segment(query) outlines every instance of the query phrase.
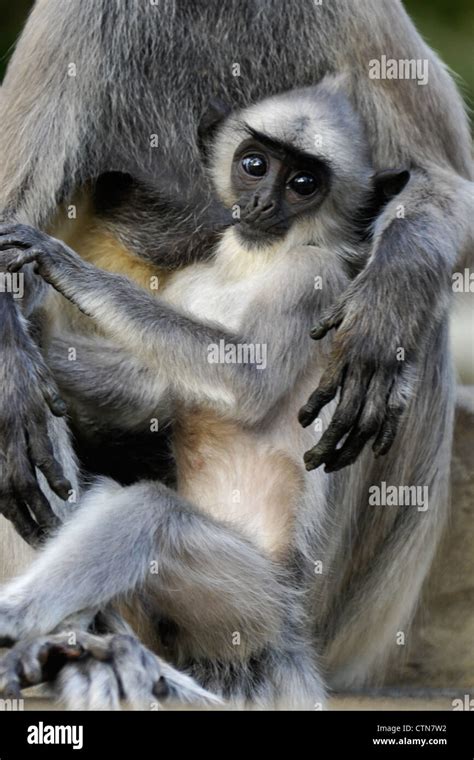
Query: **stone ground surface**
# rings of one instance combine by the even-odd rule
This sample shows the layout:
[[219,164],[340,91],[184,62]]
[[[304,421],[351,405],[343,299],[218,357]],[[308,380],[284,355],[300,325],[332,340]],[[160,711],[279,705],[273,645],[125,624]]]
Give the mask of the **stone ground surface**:
[[373,710],[396,711],[410,711],[431,710],[433,711],[452,710],[452,696],[440,696],[427,698],[413,697],[408,698],[406,697],[373,697],[367,696],[355,697],[351,695],[343,696],[344,695],[336,696],[329,700],[329,709],[336,710],[358,710],[369,711]]
[[[329,699],[328,709],[335,711],[349,711],[353,710],[362,711],[382,710],[387,711],[402,711],[406,712],[427,710],[436,711],[452,711],[452,695],[435,695],[431,697],[393,697],[341,695],[335,695]],[[40,698],[25,699],[25,710],[57,710],[57,706],[50,699]],[[177,705],[174,709],[181,710],[187,708]]]

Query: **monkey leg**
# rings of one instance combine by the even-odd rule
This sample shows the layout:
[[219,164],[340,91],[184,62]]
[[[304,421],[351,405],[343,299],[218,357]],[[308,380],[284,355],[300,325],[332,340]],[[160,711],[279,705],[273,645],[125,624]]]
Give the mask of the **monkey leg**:
[[172,620],[182,633],[182,661],[202,663],[204,686],[219,687],[219,678],[209,674],[209,669],[219,672],[221,661],[225,672],[246,671],[249,677],[239,690],[245,697],[255,678],[248,666],[249,661],[259,661],[259,691],[263,702],[275,701],[276,693],[292,705],[296,704],[295,694],[304,693],[305,704],[319,703],[324,696],[319,676],[305,645],[302,633],[294,629],[300,623],[298,594],[286,583],[277,567],[253,545],[230,527],[203,514],[161,483],[145,482],[124,488],[109,480],[103,480],[86,495],[80,509],[49,543],[24,575],[4,587],[0,594],[0,638],[10,642],[52,631],[66,617],[89,607],[104,606],[111,600],[118,600],[139,590],[161,615]]
[[187,607],[192,593],[195,607],[198,595],[208,602],[210,594],[217,607],[213,611],[198,610],[200,615],[207,614],[217,624],[222,612],[234,627],[245,620],[251,642],[272,635],[284,610],[283,586],[278,581],[275,566],[250,543],[228,527],[207,517],[182,500],[175,492],[158,483],[144,482],[125,488],[105,478],[89,491],[78,511],[48,544],[23,576],[6,585],[0,594],[0,636],[16,640],[29,635],[51,631],[70,615],[89,607],[101,606],[145,586],[164,603],[172,596],[177,613],[181,602]]

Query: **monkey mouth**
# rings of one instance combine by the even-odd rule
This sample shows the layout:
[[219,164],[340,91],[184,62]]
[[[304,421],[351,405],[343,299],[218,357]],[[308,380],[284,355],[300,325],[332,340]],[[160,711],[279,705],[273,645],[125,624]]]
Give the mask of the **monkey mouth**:
[[255,245],[262,246],[268,245],[280,240],[285,236],[288,230],[287,228],[272,226],[265,229],[254,224],[247,223],[243,219],[236,227],[236,231],[239,238],[243,244],[255,246]]

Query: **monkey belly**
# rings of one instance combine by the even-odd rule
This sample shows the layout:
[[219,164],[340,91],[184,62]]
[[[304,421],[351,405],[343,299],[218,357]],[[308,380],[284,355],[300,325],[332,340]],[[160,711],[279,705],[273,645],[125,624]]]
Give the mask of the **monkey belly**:
[[283,557],[292,541],[294,524],[298,506],[304,486],[304,472],[299,462],[282,449],[278,449],[252,433],[208,410],[193,410],[177,423],[174,438],[174,446],[177,469],[178,492],[202,510],[216,519],[234,523],[237,528],[275,558]]

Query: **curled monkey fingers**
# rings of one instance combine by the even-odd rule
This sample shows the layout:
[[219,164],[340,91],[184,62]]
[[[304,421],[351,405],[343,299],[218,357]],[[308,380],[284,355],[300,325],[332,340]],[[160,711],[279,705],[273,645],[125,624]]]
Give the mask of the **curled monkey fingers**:
[[35,271],[47,281],[54,285],[56,276],[66,267],[83,264],[77,254],[60,241],[32,227],[18,224],[18,225],[0,227],[0,253],[0,257],[9,272],[17,272],[24,266],[31,263],[35,265]]
[[67,500],[71,487],[54,455],[52,445],[48,436],[48,425],[45,411],[41,409],[42,397],[29,399],[35,406],[34,412],[30,414],[20,408],[25,402],[25,398],[20,397],[13,409],[3,412],[0,427],[0,513],[12,522],[17,531],[27,543],[37,546],[48,533],[59,525],[59,521],[52,510],[48,500],[37,483],[36,468],[43,474],[51,489],[60,499]]
[[28,688],[42,683],[54,681],[60,672],[66,665],[83,659],[87,656],[91,656],[98,660],[105,660],[109,658],[110,637],[100,637],[77,630],[74,634],[75,643],[71,643],[71,632],[41,636],[24,640],[14,645],[0,660],[0,696],[5,697],[20,697],[22,689]]
[[305,427],[311,424],[318,416],[323,408],[339,394],[339,400],[331,422],[319,441],[304,457],[306,469],[313,470],[324,464],[326,472],[334,472],[354,463],[371,439],[375,438],[372,448],[376,457],[387,454],[394,442],[405,410],[412,395],[414,368],[410,361],[401,366],[387,348],[393,342],[387,337],[385,348],[380,341],[380,349],[371,351],[364,356],[364,340],[370,347],[370,339],[358,334],[353,327],[354,317],[345,330],[343,302],[339,302],[322,319],[310,334],[313,339],[320,340],[332,329],[338,329],[328,366],[321,379],[318,387],[299,412],[299,421]]

